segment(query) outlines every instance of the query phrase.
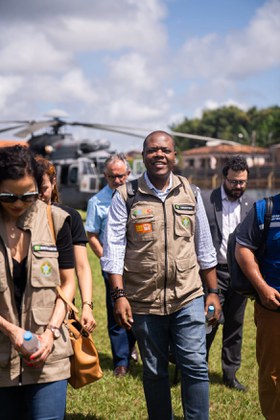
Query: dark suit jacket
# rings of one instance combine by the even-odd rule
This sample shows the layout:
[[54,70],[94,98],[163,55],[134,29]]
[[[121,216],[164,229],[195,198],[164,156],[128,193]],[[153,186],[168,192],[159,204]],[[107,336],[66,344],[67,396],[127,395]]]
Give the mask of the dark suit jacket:
[[[213,243],[216,249],[217,254],[221,245],[222,237],[222,207],[221,190],[221,186],[219,188],[209,191],[202,192],[202,196],[210,227]],[[251,208],[255,200],[248,196],[245,191],[241,199],[241,221],[243,220]]]

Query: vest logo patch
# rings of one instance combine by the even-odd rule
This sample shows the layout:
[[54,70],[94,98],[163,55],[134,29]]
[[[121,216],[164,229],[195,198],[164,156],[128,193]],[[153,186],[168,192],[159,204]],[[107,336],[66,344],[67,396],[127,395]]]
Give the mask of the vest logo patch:
[[52,272],[52,268],[51,264],[47,261],[45,261],[41,266],[40,270],[43,275],[43,276],[48,277],[50,276]]
[[176,210],[194,211],[195,209],[196,208],[192,205],[184,204],[175,204],[175,206],[174,206]]
[[136,233],[143,234],[148,233],[152,233],[153,229],[152,227],[152,223],[136,223],[135,225],[135,229]]
[[44,251],[57,252],[57,247],[54,245],[49,246],[45,245],[34,245],[33,248],[34,251]]
[[190,223],[190,221],[188,217],[184,216],[182,216],[181,221],[182,225],[186,228],[189,227]]
[[139,208],[141,209],[137,209],[133,210],[132,215],[136,217],[137,216],[143,216],[152,215],[153,213],[152,214],[152,209],[150,208]]

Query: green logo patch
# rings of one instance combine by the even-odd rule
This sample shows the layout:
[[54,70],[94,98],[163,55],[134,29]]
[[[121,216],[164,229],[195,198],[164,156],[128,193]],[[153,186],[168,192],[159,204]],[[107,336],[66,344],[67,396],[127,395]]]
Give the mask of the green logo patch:
[[188,217],[184,216],[182,216],[181,221],[182,225],[186,228],[188,228],[190,224],[190,219]]
[[41,266],[41,273],[44,275],[42,276],[48,277],[50,276],[52,272],[52,268],[51,264],[48,261],[44,262]]

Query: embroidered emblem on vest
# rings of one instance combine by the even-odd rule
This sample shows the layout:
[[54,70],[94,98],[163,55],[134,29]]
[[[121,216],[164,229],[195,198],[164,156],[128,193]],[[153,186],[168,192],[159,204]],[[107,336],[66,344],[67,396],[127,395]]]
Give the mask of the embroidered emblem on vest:
[[133,210],[132,215],[135,216],[139,216],[152,215],[152,209],[150,208],[140,208],[142,209],[137,209]]
[[136,223],[135,226],[135,231],[140,234],[151,233],[153,231],[152,224],[153,223]]
[[42,272],[43,276],[48,277],[50,276],[52,272],[52,268],[51,264],[47,261],[45,261],[41,266],[41,274]]
[[182,216],[181,221],[182,225],[186,228],[190,225],[190,221],[188,217],[184,216]]

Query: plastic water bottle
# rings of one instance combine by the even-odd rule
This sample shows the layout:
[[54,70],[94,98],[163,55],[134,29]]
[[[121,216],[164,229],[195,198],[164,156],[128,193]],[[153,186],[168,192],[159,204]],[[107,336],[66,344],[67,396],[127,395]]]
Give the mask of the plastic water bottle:
[[212,325],[209,325],[209,324],[208,320],[214,315],[215,309],[213,305],[209,305],[208,310],[206,315],[206,319],[205,328],[206,334],[207,334],[211,333],[212,329]]
[[37,335],[33,334],[29,331],[25,331],[23,338],[24,339],[23,346],[26,351],[31,354],[38,350],[40,346],[40,343],[38,339]]

